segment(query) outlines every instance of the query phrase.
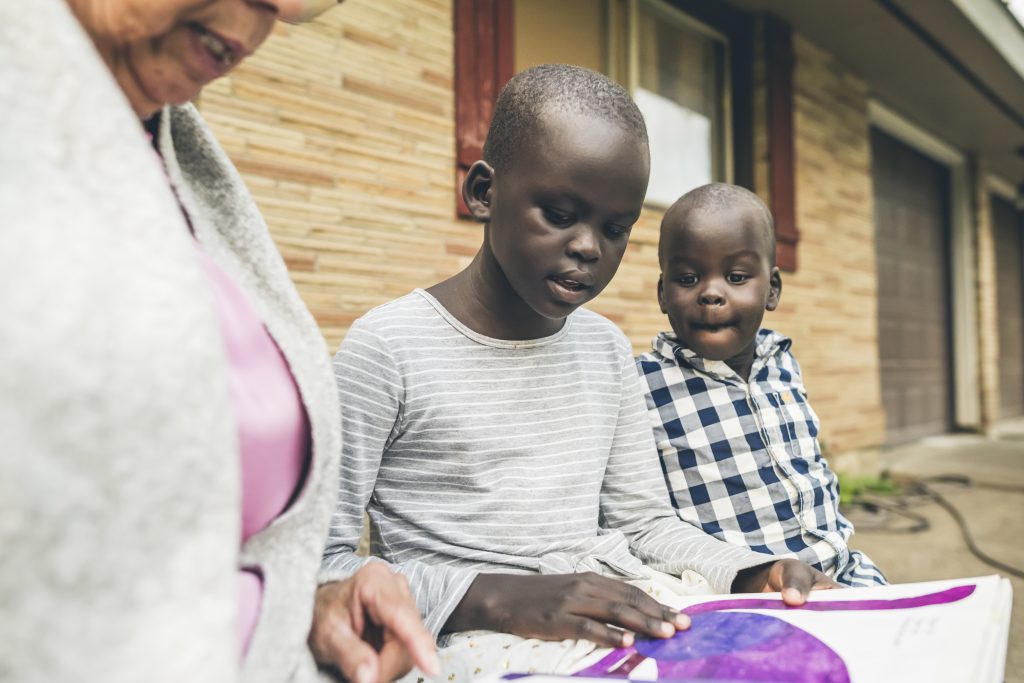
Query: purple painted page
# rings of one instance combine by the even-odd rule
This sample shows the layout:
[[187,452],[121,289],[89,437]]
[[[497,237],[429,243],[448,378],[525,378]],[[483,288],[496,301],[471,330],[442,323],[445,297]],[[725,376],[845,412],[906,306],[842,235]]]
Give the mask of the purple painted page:
[[880,681],[943,681],[993,683],[1001,682],[1008,634],[1011,594],[1008,581],[994,576],[948,581],[817,592],[806,605],[796,608],[786,606],[776,594],[715,596],[682,608],[693,620],[691,628],[668,639],[639,639],[633,647],[612,650],[572,676],[579,679],[655,680],[673,682],[694,681],[786,681],[792,683],[876,683]]

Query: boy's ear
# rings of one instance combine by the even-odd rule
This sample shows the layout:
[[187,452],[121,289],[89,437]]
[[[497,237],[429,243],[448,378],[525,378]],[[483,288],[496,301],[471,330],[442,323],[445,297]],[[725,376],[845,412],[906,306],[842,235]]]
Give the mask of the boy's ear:
[[774,311],[780,303],[782,287],[781,273],[779,267],[772,267],[770,275],[770,288],[767,302],[765,307],[767,311]]
[[462,186],[463,199],[471,214],[476,221],[485,223],[489,222],[491,213],[491,200],[493,192],[494,178],[494,169],[486,162],[481,159],[472,164],[468,170]]
[[657,286],[657,295],[658,301],[660,308],[662,314],[667,314],[667,311],[664,298],[663,283],[663,274],[659,274]]

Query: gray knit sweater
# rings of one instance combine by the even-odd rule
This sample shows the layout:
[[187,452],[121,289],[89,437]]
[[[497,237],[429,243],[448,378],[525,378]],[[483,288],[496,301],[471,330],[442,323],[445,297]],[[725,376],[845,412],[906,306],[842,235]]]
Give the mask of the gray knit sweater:
[[[306,645],[316,578],[337,477],[338,407],[323,340],[297,294],[252,200],[232,166],[191,106],[165,110],[159,142],[169,175],[207,253],[244,288],[293,371],[312,425],[312,466],[300,497],[284,515],[240,549],[240,480],[237,438],[228,395],[226,360],[210,293],[178,204],[141,125],[63,0],[0,3],[0,228],[0,657],[0,681],[202,682],[315,680],[317,674]],[[261,567],[266,591],[245,665],[238,663],[236,575],[240,564]]]

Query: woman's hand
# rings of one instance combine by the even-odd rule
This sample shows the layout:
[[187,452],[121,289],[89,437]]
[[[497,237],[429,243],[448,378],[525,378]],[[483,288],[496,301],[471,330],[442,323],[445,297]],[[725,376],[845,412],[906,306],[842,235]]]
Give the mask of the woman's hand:
[[405,578],[392,572],[386,564],[372,561],[346,580],[322,585],[317,590],[309,643],[315,659],[322,665],[337,668],[350,683],[388,683],[408,672],[413,664],[430,675],[437,675],[440,671],[433,639],[424,627]]
[[664,638],[690,626],[689,617],[659,603],[641,590],[626,583],[593,573],[551,576],[492,574],[479,575],[445,625],[444,632],[485,629],[545,640],[586,639],[603,646],[616,647],[632,645],[635,634]]
[[784,603],[793,606],[804,605],[811,590],[830,589],[840,587],[834,581],[824,574],[801,561],[793,559],[784,559],[739,571],[732,585],[732,593],[780,592]]

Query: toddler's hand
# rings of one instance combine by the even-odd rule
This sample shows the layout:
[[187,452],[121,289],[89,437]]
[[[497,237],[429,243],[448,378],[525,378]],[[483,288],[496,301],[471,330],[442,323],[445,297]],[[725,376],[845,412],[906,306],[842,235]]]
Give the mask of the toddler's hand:
[[641,590],[623,582],[593,573],[582,573],[570,575],[534,576],[491,574],[479,575],[445,626],[446,633],[482,628],[514,634],[522,637],[555,640],[574,638],[589,640],[602,646],[621,647],[632,645],[636,633],[652,637],[668,637],[690,625],[689,617],[659,603]]
[[783,600],[787,605],[798,606],[804,604],[811,590],[830,589],[840,587],[834,581],[824,574],[801,561],[793,559],[784,559],[770,563],[753,567],[739,572],[733,584],[733,592],[780,592]]

